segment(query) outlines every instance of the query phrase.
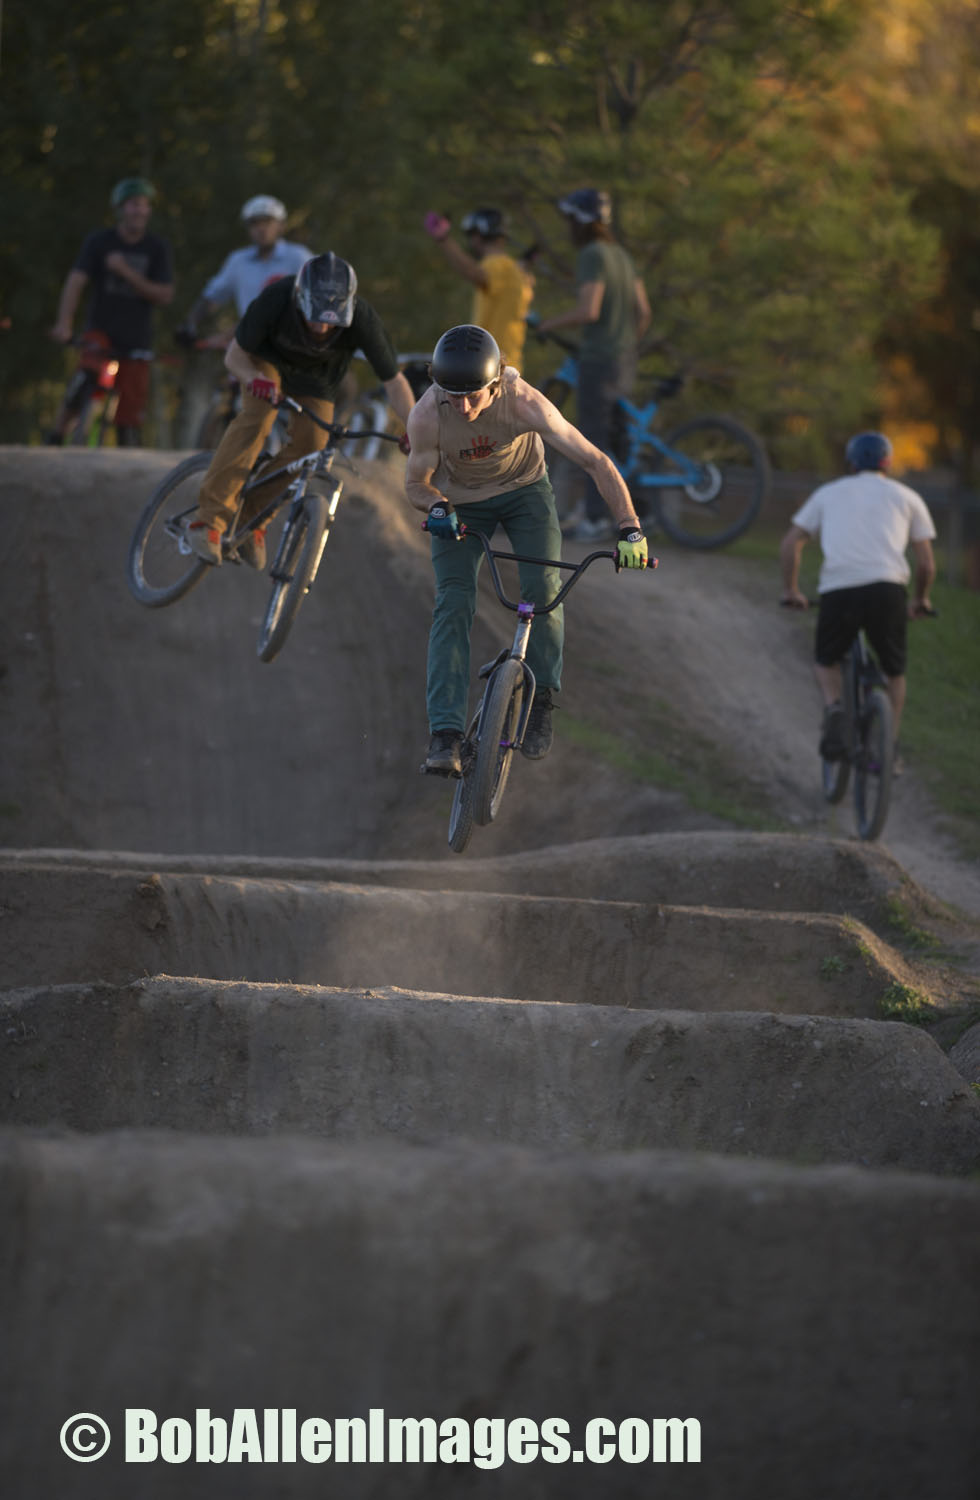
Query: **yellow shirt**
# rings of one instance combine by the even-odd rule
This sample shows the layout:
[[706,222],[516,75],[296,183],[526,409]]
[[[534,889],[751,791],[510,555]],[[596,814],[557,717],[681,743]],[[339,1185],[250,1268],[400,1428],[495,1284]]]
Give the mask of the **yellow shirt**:
[[480,265],[488,280],[487,289],[478,288],[475,295],[473,322],[491,333],[496,341],[506,364],[517,369],[521,367],[526,330],[525,318],[533,296],[533,279],[512,257],[504,253],[495,252],[481,260]]

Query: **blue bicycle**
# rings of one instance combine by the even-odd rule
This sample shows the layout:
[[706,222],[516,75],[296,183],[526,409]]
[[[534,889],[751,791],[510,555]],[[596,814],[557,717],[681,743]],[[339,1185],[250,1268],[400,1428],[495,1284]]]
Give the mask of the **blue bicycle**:
[[[709,549],[725,545],[744,533],[755,519],[771,488],[771,467],[761,440],[739,421],[727,415],[713,414],[687,420],[664,437],[652,429],[661,402],[681,392],[685,377],[677,374],[656,381],[649,401],[642,408],[621,397],[616,406],[614,431],[610,435],[610,454],[627,484],[644,526],[658,526],[677,543],[690,548]],[[578,382],[577,346],[550,331],[543,335],[567,351],[562,364],[543,385],[543,393],[560,408]]]

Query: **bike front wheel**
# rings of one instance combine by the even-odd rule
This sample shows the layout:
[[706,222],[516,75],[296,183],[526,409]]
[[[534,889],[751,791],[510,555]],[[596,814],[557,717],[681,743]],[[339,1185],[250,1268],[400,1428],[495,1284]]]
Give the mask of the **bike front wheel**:
[[873,688],[866,699],[858,729],[859,742],[856,756],[854,792],[856,817],[859,836],[864,840],[875,840],[881,832],[887,816],[890,795],[893,755],[893,721],[890,703],[883,689]]
[[[766,451],[753,433],[736,420],[723,415],[689,420],[668,436],[666,455],[649,449],[642,460],[643,466],[661,476],[677,473],[677,483],[657,485],[659,518],[665,532],[678,544],[699,550],[720,547],[740,536],[755,520],[771,485],[771,471]],[[651,493],[651,487],[638,487],[638,499],[643,503]]]
[[152,608],[168,605],[187,594],[211,568],[189,550],[183,536],[185,522],[196,511],[200,486],[211,461],[211,453],[198,453],[185,460],[167,475],[147,502],[131,539],[127,562],[127,579],[130,590],[138,602]]
[[311,489],[307,492],[298,516],[287,520],[272,571],[273,588],[260,631],[257,652],[262,661],[269,662],[280,652],[295,621],[299,608],[315,577],[325,541],[329,515],[329,504],[325,497]]
[[468,844],[474,827],[472,782],[475,757],[474,744],[477,722],[475,718],[463,745],[461,754],[462,774],[455,782],[453,798],[450,814],[448,840],[450,848],[457,853],[463,853]]
[[499,810],[509,775],[515,747],[514,738],[519,724],[524,696],[524,675],[521,663],[510,656],[496,670],[488,688],[488,695],[481,721],[473,779],[473,815],[476,823],[484,827],[493,820]]

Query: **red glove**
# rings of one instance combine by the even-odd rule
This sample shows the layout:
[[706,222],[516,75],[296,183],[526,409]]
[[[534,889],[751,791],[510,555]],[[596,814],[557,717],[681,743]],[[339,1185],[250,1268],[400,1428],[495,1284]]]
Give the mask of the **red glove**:
[[249,382],[247,387],[248,393],[255,398],[266,401],[273,405],[278,404],[279,396],[279,389],[275,381],[262,377],[258,377]]
[[447,238],[451,229],[451,223],[448,218],[434,211],[429,211],[424,217],[424,226],[428,234],[439,243]]
[[398,445],[400,450],[404,455],[408,456],[411,451],[410,442],[407,433],[403,433],[398,440]]

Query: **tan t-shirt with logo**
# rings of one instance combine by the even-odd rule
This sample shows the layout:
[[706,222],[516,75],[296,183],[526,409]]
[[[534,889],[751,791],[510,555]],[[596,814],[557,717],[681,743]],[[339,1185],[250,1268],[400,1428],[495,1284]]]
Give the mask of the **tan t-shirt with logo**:
[[470,422],[460,416],[440,391],[435,392],[439,426],[440,460],[431,483],[456,506],[497,496],[534,483],[545,474],[544,446],[539,433],[527,431],[515,412],[515,385],[520,376],[514,368],[506,367],[499,390],[490,406]]

